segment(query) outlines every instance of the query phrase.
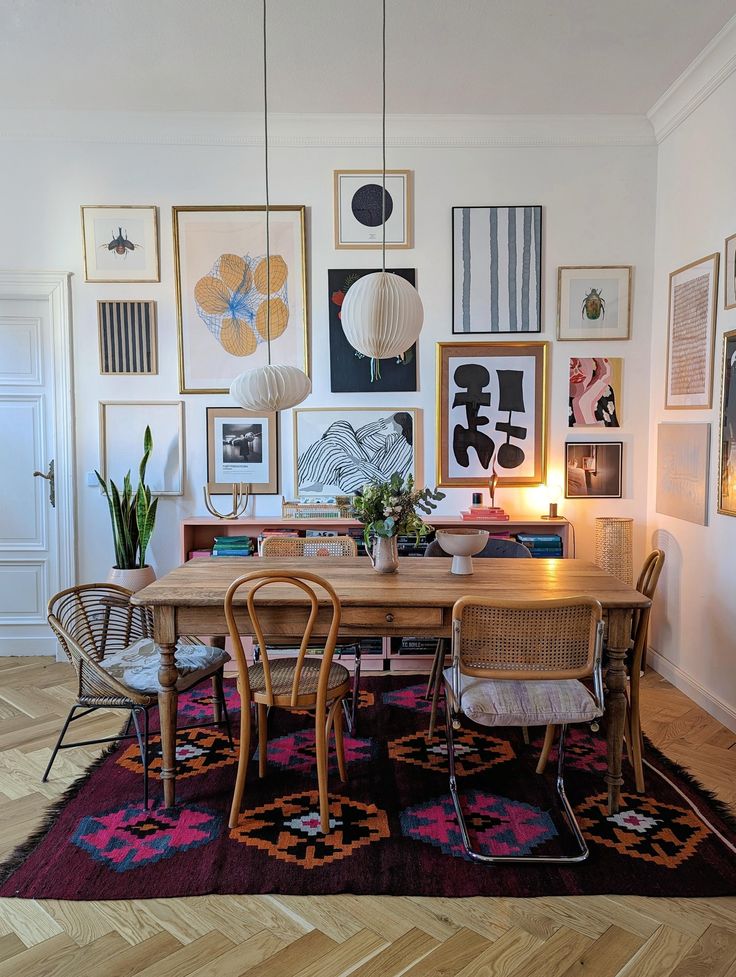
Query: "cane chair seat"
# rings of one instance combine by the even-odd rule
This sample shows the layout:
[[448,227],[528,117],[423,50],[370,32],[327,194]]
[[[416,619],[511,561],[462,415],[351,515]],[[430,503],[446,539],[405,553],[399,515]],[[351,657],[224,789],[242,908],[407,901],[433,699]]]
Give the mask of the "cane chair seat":
[[[295,672],[300,661],[296,658],[280,659],[276,658],[270,661],[270,673],[274,705],[290,705]],[[298,698],[313,700],[317,692],[322,663],[320,657],[304,659],[299,681]],[[327,692],[329,700],[348,691],[350,682],[350,674],[345,666],[333,661],[330,666],[327,681]],[[251,693],[255,701],[268,701],[263,663],[259,662],[248,667],[248,674]]]
[[[100,666],[114,678],[130,688],[142,694],[156,696],[161,688],[158,679],[158,672],[160,665],[160,648],[151,638],[143,637],[126,647],[109,653],[99,662]],[[179,692],[184,691],[221,668],[231,657],[224,650],[206,645],[179,642],[176,647],[175,660],[179,675],[176,685]]]

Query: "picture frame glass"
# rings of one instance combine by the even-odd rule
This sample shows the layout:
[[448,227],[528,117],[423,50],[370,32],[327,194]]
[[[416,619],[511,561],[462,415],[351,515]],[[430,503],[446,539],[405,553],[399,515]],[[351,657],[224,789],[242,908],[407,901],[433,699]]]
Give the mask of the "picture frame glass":
[[154,206],[93,206],[83,205],[81,209],[85,282],[156,282],[160,281],[158,230],[158,209]]
[[558,269],[558,339],[563,340],[624,340],[630,338],[632,266],[563,266]]
[[718,276],[719,254],[715,253],[672,272],[670,278],[667,363],[665,409],[696,408],[709,409],[712,403],[713,362]]
[[[377,249],[382,247],[384,211],[382,205],[382,170],[339,170],[334,173],[335,187],[335,249],[350,248]],[[385,228],[387,248],[408,248],[412,246],[412,215],[411,170],[387,170],[385,178]]]
[[723,340],[723,370],[721,396],[720,431],[718,513],[736,516],[736,330],[725,333]]
[[226,494],[231,491],[233,482],[248,484],[251,494],[276,494],[278,490],[278,424],[276,412],[252,412],[237,408],[207,407],[207,449],[208,467],[207,472],[208,488],[211,494]]
[[709,466],[710,423],[697,424],[661,423],[657,425],[656,512],[701,525],[707,525],[708,478]]
[[724,253],[724,307],[726,310],[736,308],[736,234],[735,234],[726,239]]
[[146,425],[152,429],[153,449],[146,469],[146,481],[153,495],[176,496],[184,494],[184,418],[183,401],[160,402],[104,401],[99,403],[100,439],[100,472],[104,478],[112,477],[120,488],[126,472],[130,471],[135,485],[139,465],[143,451],[143,442]]
[[565,497],[572,499],[595,498],[622,498],[622,468],[623,442],[598,442],[566,442],[565,447],[566,466]]

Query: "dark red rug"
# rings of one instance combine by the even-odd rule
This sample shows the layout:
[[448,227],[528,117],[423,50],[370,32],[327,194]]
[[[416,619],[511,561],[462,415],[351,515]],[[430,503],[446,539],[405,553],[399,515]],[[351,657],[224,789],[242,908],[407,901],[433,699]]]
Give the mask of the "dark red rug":
[[[341,785],[333,762],[330,786],[332,831],[325,837],[319,831],[311,717],[275,712],[270,735],[268,776],[261,782],[252,763],[245,794],[246,811],[237,830],[227,829],[227,814],[236,767],[226,739],[213,729],[194,729],[179,735],[178,809],[144,811],[140,804],[141,770],[136,746],[117,745],[50,813],[45,827],[0,869],[0,896],[81,900],[187,896],[212,893],[334,894],[339,893],[445,896],[528,896],[611,893],[681,897],[736,895],[736,827],[727,812],[681,770],[648,745],[647,790],[638,796],[627,781],[619,815],[607,817],[604,736],[579,727],[569,734],[568,793],[591,850],[589,861],[575,867],[478,865],[465,858],[449,794],[444,731],[429,745],[424,738],[429,714],[422,681],[413,676],[366,679],[362,693],[358,736],[346,741],[349,782]],[[505,853],[561,852],[567,837],[553,808],[553,763],[543,778],[534,773],[541,739],[526,747],[518,731],[468,729],[458,735],[459,778],[470,827],[478,844]],[[181,724],[211,715],[211,705],[204,689],[180,698]],[[237,695],[231,683],[228,693],[232,717],[237,719]],[[153,795],[160,796],[160,782],[152,781]]]

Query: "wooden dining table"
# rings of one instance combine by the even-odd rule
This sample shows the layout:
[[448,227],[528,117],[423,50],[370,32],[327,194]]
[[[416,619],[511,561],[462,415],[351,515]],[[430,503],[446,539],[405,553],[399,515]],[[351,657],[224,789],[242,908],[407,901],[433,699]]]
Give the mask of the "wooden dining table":
[[[450,573],[450,561],[442,558],[401,558],[398,573],[377,574],[367,557],[348,559],[281,559],[217,558],[191,560],[132,596],[131,602],[152,608],[155,640],[160,647],[159,692],[164,803],[168,808],[175,805],[177,697],[176,641],[181,635],[212,635],[221,643],[227,633],[224,611],[225,592],[237,577],[267,568],[278,568],[295,573],[308,569],[321,575],[333,586],[341,602],[341,632],[350,636],[405,636],[451,637],[452,607],[460,597],[473,596],[508,600],[582,596],[598,599],[608,616],[606,691],[608,813],[617,814],[622,776],[622,754],[626,709],[626,654],[630,644],[632,612],[650,606],[649,598],[590,562],[576,559],[475,560],[472,575],[460,576]],[[287,585],[275,584],[258,592],[255,600],[264,634],[275,637],[301,638],[306,620],[306,606],[302,593]],[[245,608],[248,586],[239,589],[235,602],[241,635],[254,634]],[[326,635],[332,613],[325,594],[313,634]]]

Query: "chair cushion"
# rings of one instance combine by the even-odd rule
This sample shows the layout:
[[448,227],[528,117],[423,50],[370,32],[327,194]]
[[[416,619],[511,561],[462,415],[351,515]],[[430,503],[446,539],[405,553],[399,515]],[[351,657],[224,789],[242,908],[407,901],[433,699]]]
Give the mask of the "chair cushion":
[[[141,638],[126,648],[107,654],[100,664],[111,676],[130,688],[140,693],[157,694],[161,688],[158,679],[160,656],[159,646],[150,638]],[[177,682],[177,689],[182,690],[190,687],[196,683],[197,679],[213,672],[230,660],[230,656],[222,649],[200,644],[191,644],[183,640],[176,645],[175,660],[180,673]]]
[[[461,711],[472,721],[488,726],[528,726],[588,722],[602,715],[603,711],[583,684],[577,680],[547,680],[535,681],[499,680],[483,679],[461,674]],[[447,668],[443,673],[449,688],[452,689],[452,669]]]
[[[288,695],[291,693],[294,672],[297,662],[297,658],[275,658],[269,661],[273,696]],[[320,658],[306,656],[300,676],[299,695],[316,695],[320,671],[322,662]],[[248,667],[248,675],[252,694],[265,693],[266,689],[263,664],[259,662]],[[337,688],[349,681],[350,675],[346,667],[334,661],[331,664],[328,679],[328,692]]]

